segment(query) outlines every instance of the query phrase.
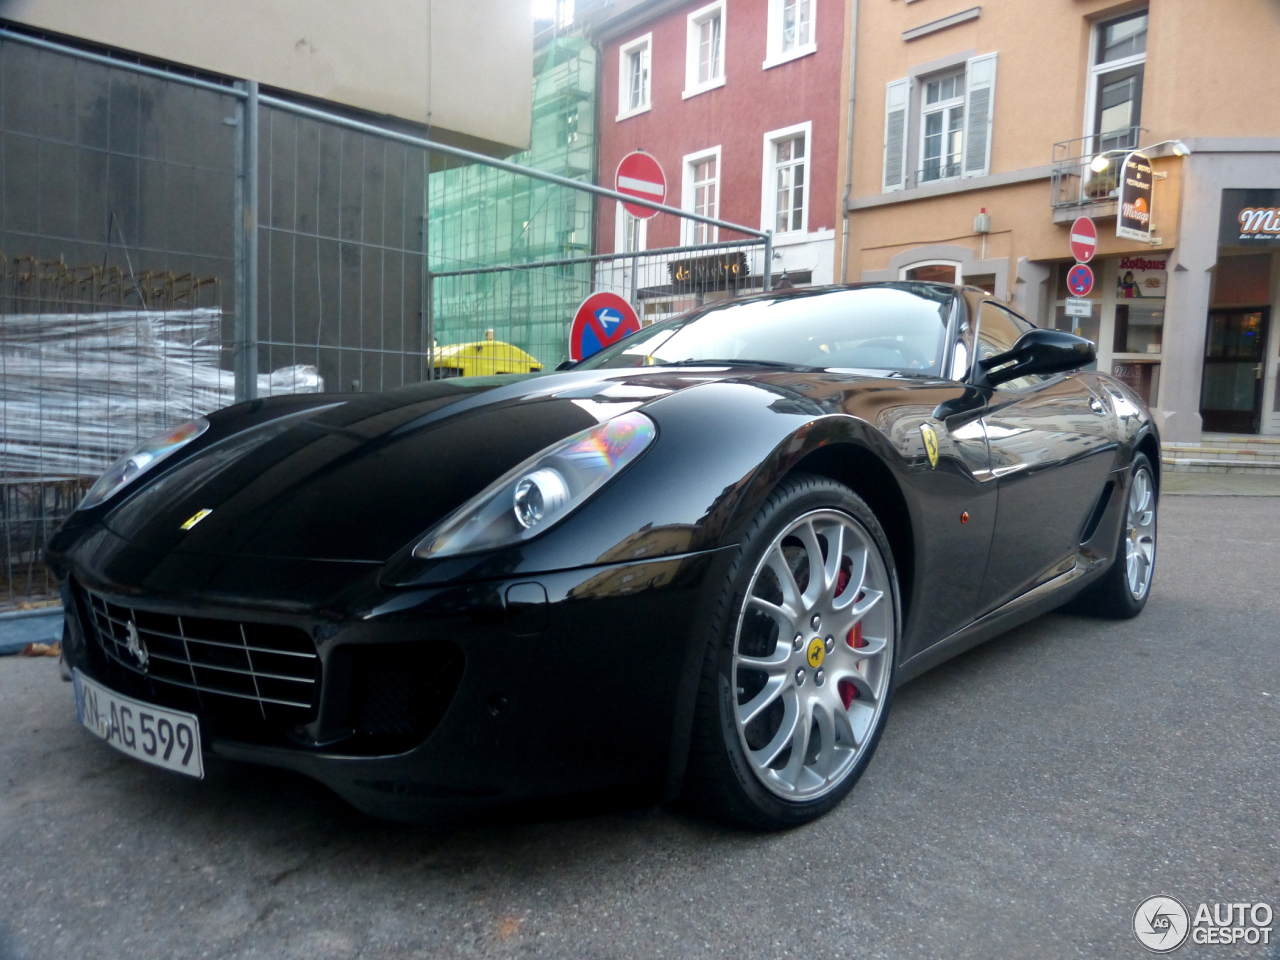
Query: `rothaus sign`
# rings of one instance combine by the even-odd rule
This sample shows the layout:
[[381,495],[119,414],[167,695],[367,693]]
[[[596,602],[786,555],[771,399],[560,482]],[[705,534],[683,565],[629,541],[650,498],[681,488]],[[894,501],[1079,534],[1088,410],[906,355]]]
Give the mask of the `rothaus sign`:
[[1280,246],[1280,189],[1223,189],[1219,236],[1219,244],[1231,246]]

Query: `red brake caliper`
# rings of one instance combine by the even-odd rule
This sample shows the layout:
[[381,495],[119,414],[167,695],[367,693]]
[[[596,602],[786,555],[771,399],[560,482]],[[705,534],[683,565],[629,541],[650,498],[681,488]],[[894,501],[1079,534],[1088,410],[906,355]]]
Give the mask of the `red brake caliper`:
[[[838,687],[845,709],[849,708],[853,700],[860,696],[856,687],[850,680],[841,680]],[[847,633],[846,641],[851,648],[858,649],[867,646],[863,633],[862,625],[860,621]],[[863,599],[864,594],[860,593],[854,602],[855,604]]]

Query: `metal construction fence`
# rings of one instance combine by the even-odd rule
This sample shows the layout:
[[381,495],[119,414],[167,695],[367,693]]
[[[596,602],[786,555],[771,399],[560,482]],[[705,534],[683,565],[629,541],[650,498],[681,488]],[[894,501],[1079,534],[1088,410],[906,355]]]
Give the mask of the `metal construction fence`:
[[535,358],[529,365],[548,370],[566,358],[572,309],[590,293],[609,289],[633,303],[646,323],[707,301],[771,287],[771,237],[761,231],[626,197],[669,216],[716,226],[725,242],[625,253],[593,253],[597,202],[624,198],[592,183],[593,52],[584,42],[561,38],[540,53],[531,166],[497,160],[382,125],[260,93],[256,84],[167,69],[53,43],[0,26],[0,607],[51,597],[54,587],[41,559],[46,539],[111,460],[160,428],[235,402],[276,393],[377,391],[454,374],[449,347],[492,339],[509,343]]

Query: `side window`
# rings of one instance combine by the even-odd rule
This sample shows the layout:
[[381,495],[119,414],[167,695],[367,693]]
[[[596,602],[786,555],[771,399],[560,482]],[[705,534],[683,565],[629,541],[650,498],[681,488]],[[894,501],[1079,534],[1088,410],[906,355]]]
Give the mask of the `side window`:
[[[1010,351],[1023,333],[1033,328],[1030,323],[992,302],[986,301],[980,306],[976,351],[976,359],[980,361]],[[1023,389],[1043,381],[1044,377],[1036,375],[1017,378],[1000,385],[1000,389]]]

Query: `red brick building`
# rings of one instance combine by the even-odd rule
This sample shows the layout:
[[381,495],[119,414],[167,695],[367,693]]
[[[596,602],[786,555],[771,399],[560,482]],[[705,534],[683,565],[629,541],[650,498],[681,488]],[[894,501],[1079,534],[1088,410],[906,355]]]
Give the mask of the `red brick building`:
[[[841,88],[845,11],[843,0],[642,0],[607,5],[595,14],[592,33],[601,50],[599,99],[599,181],[611,187],[620,158],[638,148],[652,154],[663,166],[668,184],[668,203],[725,220],[775,232],[774,278],[785,272],[793,284],[831,282],[842,177],[837,170],[841,119],[848,105]],[[634,220],[616,204],[601,203],[596,242],[602,252],[655,248],[732,239],[726,232],[661,215],[647,222]]]

